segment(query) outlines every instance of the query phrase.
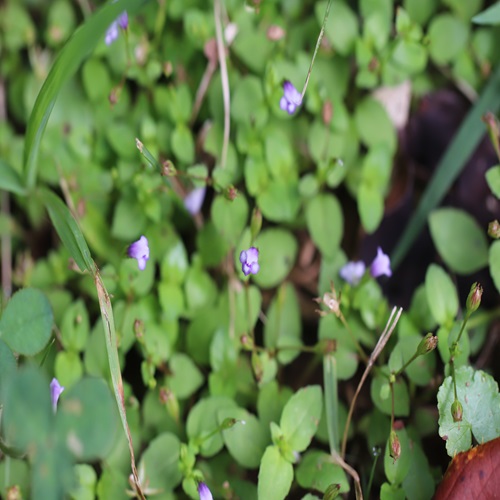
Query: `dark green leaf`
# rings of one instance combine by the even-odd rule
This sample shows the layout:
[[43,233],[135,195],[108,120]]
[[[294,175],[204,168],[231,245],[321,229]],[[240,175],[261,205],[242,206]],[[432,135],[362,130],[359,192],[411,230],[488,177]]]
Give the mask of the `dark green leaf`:
[[0,336],[5,343],[14,351],[20,354],[31,356],[41,351],[47,344],[51,336],[53,323],[53,314],[49,301],[41,291],[35,289],[27,288],[16,292],[8,303],[0,320]]

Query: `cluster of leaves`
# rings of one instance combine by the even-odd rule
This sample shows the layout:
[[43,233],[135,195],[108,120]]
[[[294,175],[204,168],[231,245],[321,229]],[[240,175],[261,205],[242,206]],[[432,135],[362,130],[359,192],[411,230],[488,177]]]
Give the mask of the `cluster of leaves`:
[[[314,492],[349,491],[353,485],[341,445],[349,438],[355,450],[348,453],[367,493],[371,469],[382,498],[430,498],[437,481],[421,441],[437,434],[435,391],[423,391],[447,370],[438,398],[439,432],[450,455],[500,434],[497,412],[477,412],[477,408],[498,408],[498,387],[489,375],[469,367],[469,357],[481,351],[489,316],[461,334],[463,315],[452,278],[441,266],[431,265],[373,371],[370,383],[371,405],[352,428],[348,406],[339,393],[340,381],[352,381],[362,365],[372,366],[366,350],[375,352],[390,309],[376,280],[366,274],[356,285],[339,281],[339,271],[349,260],[341,248],[345,216],[337,193],[345,189],[356,201],[363,230],[374,233],[383,219],[398,135],[385,105],[365,90],[412,80],[415,97],[441,85],[444,77],[429,68],[430,63],[478,93],[498,60],[496,29],[471,27],[470,18],[484,6],[482,0],[407,0],[396,10],[393,0],[361,0],[356,13],[348,2],[334,0],[300,113],[289,117],[279,106],[283,79],[299,84],[305,79],[328,2],[230,1],[208,5],[200,0],[157,2],[118,0],[93,14],[67,0],[45,3],[8,1],[0,9],[2,73],[8,75],[7,104],[10,121],[0,123],[0,188],[12,192],[21,217],[2,218],[2,233],[11,236],[16,259],[13,276],[17,287],[31,287],[17,293],[5,307],[0,322],[0,399],[2,406],[2,448],[11,456],[0,461],[3,493],[15,483],[24,494],[46,499],[70,492],[72,498],[125,498],[132,454],[139,456],[131,493],[169,499],[181,490],[196,499],[200,480],[208,484],[214,494],[234,498],[285,498],[293,488],[314,499]],[[488,265],[500,290],[499,241],[489,247],[483,230],[464,212],[443,208],[433,213],[429,223],[438,252],[451,272],[466,275]],[[304,331],[300,292],[290,272],[305,273],[297,262],[304,231],[321,255],[316,295],[326,294],[332,280],[342,284],[340,311],[323,309],[316,334]],[[46,231],[44,206],[64,245],[38,249],[24,234]],[[144,270],[125,256],[125,247],[145,233],[152,251]],[[247,281],[240,270],[240,250],[258,247],[260,271]],[[203,211],[192,216],[183,204],[187,191],[210,186]],[[112,45],[105,45],[104,31],[126,9],[130,24]],[[55,417],[50,406],[48,375],[55,375],[67,389]],[[111,381],[125,433],[114,438],[116,419],[110,395],[101,380]],[[421,351],[427,331],[437,331],[439,352]],[[463,420],[452,418],[453,383],[463,406]],[[488,173],[488,182],[498,198],[499,166]],[[100,475],[91,467],[74,463],[102,458]],[[370,450],[384,448],[383,472]],[[323,362],[323,387],[311,383]],[[47,474],[42,463],[66,474]],[[231,20],[218,35],[218,21]],[[61,192],[70,211],[50,189]],[[227,71],[217,62],[226,53]],[[48,344],[55,324],[56,343]],[[24,456],[32,463],[31,477]]]

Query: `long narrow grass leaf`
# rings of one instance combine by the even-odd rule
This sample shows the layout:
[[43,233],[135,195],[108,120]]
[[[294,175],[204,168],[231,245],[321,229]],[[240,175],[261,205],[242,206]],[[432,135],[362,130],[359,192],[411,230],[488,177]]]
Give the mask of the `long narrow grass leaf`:
[[481,121],[482,116],[488,111],[496,113],[500,107],[500,64],[491,77],[480,97],[468,114],[461,125],[452,142],[444,154],[429,185],[426,189],[417,208],[391,256],[391,264],[394,270],[401,263],[413,243],[420,233],[427,221],[430,212],[437,207],[471,156],[486,132],[485,128]]
[[47,189],[42,189],[40,193],[41,198],[48,211],[51,220],[59,236],[80,269],[82,271],[86,270],[93,274],[95,266],[88,246],[81,230],[68,208],[59,197]]
[[75,32],[60,52],[45,81],[38,95],[27,125],[23,162],[26,179],[26,184],[29,189],[33,188],[36,181],[38,152],[41,139],[57,97],[62,86],[77,70],[85,59],[103,38],[106,30],[119,14],[126,10],[130,15],[138,11],[148,0],[119,0],[108,4],[94,14],[79,28]]
[[123,388],[123,382],[119,360],[116,333],[112,308],[110,299],[99,272],[96,270],[94,277],[105,333],[106,348],[113,388],[119,411],[120,418],[123,426],[128,443],[131,461],[131,466],[135,482],[136,491],[140,499],[145,497],[141,490],[139,478],[135,463],[135,457],[133,447],[132,439],[127,420]]
[[338,452],[340,439],[339,432],[339,414],[338,410],[339,406],[338,393],[338,384],[336,360],[333,355],[325,355],[323,359],[324,395],[325,393],[325,410],[327,422],[327,427],[330,449],[330,453]]

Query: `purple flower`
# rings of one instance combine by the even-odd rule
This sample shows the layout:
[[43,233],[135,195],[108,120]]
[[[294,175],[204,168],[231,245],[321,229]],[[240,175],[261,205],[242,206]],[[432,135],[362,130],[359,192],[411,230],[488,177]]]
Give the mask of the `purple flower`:
[[106,45],[110,45],[118,38],[119,34],[119,28],[125,31],[128,27],[128,15],[126,11],[119,15],[117,19],[111,24],[106,32],[105,41]]
[[385,275],[391,277],[392,273],[390,266],[390,261],[389,256],[385,254],[379,246],[377,250],[377,255],[370,267],[370,272],[373,277],[376,278],[380,276]]
[[354,286],[359,283],[364,273],[366,268],[365,264],[361,261],[351,261],[342,267],[339,272],[341,278],[345,280],[348,283]]
[[198,491],[200,500],[213,500],[213,497],[210,491],[210,490],[206,484],[202,482],[201,481],[198,485]]
[[59,384],[58,380],[55,378],[53,378],[50,384],[50,388],[52,404],[54,413],[55,413],[57,409],[57,405],[59,397],[64,390],[65,388]]
[[254,247],[250,247],[247,251],[241,251],[239,259],[242,265],[242,270],[246,277],[250,274],[257,274],[260,268],[258,261],[259,253],[258,249]]
[[286,80],[283,85],[284,94],[280,101],[280,108],[284,111],[291,115],[295,113],[296,109],[302,104],[302,95],[294,86],[290,81]]
[[206,191],[206,187],[204,186],[200,188],[196,188],[189,193],[184,199],[184,205],[187,211],[193,216],[197,214],[200,210],[204,200]]
[[139,240],[131,244],[128,248],[127,252],[128,256],[137,260],[139,270],[144,270],[146,266],[146,261],[149,260],[150,253],[149,252],[148,241],[145,236],[141,236]]

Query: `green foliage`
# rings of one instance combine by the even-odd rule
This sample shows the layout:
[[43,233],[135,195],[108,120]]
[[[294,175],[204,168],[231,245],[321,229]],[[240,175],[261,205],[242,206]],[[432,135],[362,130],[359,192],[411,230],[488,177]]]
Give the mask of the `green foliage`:
[[[469,358],[480,357],[494,310],[473,312],[460,302],[455,277],[487,268],[500,292],[500,246],[487,240],[485,227],[459,208],[436,208],[485,132],[480,117],[499,108],[499,81],[495,8],[478,15],[482,0],[380,0],[301,2],[223,2],[205,3],[198,0],[159,2],[119,0],[90,13],[85,2],[7,2],[0,7],[0,39],[7,119],[0,124],[0,187],[3,191],[1,222],[3,295],[0,316],[0,429],[2,498],[13,494],[6,489],[17,485],[25,498],[125,498],[136,493],[139,498],[198,497],[198,482],[206,482],[214,497],[265,498],[330,495],[338,483],[339,492],[384,498],[431,498],[439,473],[423,453],[422,438],[445,442],[450,454],[498,435],[498,388],[492,377],[470,369]],[[380,237],[391,240],[399,211],[412,195],[412,183],[401,187],[401,172],[405,172],[406,105],[411,116],[420,112],[422,94],[451,85],[478,98],[417,208],[391,263],[394,271],[426,220],[445,269],[430,263],[415,291],[399,276],[372,278],[369,267],[357,283],[338,273],[350,259],[360,259]],[[282,109],[284,79],[304,90],[303,101],[291,116]],[[149,241],[149,258],[143,271],[126,251],[143,234]],[[239,253],[253,246],[259,249],[259,272],[244,277]],[[104,43],[105,30],[126,10],[130,23],[111,46]],[[388,338],[389,303],[404,300],[411,305]],[[202,209],[193,216],[183,203],[187,192],[206,186]],[[450,410],[455,381],[464,413],[461,426],[454,422]],[[65,387],[54,414],[48,381],[54,375]],[[500,193],[498,166],[491,167],[485,176],[494,197]],[[422,353],[422,343],[428,331],[438,337],[437,352]],[[438,395],[439,433],[435,421],[436,381],[446,377]],[[361,476],[361,486],[343,469],[342,459]],[[485,285],[485,304],[497,300]],[[487,123],[494,141],[493,121]]]
[[488,259],[488,251],[486,239],[484,232],[470,215],[463,211],[451,208],[443,208],[433,212],[429,218],[429,222],[432,238],[442,258],[452,271],[462,274],[470,274],[486,266]]
[[14,351],[23,355],[33,355],[41,351],[47,344],[51,336],[53,324],[53,313],[49,301],[43,293],[35,289],[25,289],[16,293],[8,303],[0,319],[0,338]]
[[476,442],[482,443],[500,436],[500,417],[498,411],[500,403],[500,396],[497,383],[491,376],[480,370],[475,371],[472,367],[463,366],[456,371],[456,382],[457,396],[463,408],[463,416],[461,421],[455,422],[452,417],[451,406],[454,400],[453,385],[451,377],[445,379],[438,392],[439,428],[439,434],[446,442],[446,449],[449,455],[453,457],[456,453],[470,449],[473,436]]

